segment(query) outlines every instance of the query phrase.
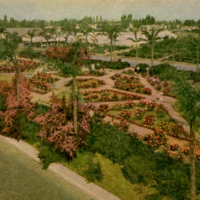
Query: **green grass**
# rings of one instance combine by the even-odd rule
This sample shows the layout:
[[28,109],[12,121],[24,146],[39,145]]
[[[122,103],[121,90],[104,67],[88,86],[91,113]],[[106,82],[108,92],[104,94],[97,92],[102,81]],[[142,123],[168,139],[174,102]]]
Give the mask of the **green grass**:
[[[134,200],[138,200],[143,199],[147,195],[156,193],[156,189],[152,187],[148,186],[144,186],[143,184],[132,184],[127,180],[125,179],[121,170],[122,166],[117,163],[114,163],[109,159],[102,155],[98,153],[93,154],[89,152],[85,151],[87,152],[78,153],[76,158],[71,162],[69,164],[65,162],[64,165],[79,174],[83,176],[85,176],[85,171],[88,169],[91,158],[96,162],[99,162],[101,166],[102,174],[103,172],[103,177],[102,181],[94,180],[94,183],[122,199],[127,200],[132,200],[134,196]],[[168,198],[162,198],[164,199],[162,200],[166,199]]]
[[66,101],[69,102],[70,100],[71,93],[69,92],[61,92],[61,93],[57,95],[58,100],[59,99],[62,99],[63,97],[63,95],[65,95]]
[[60,178],[55,175],[51,172],[47,170],[47,171],[42,170],[41,165],[37,163],[30,158],[22,152],[1,139],[0,140],[0,167],[1,175],[0,184],[1,186],[0,199],[25,200],[47,199],[50,200],[61,200],[65,199],[72,200],[87,200],[91,199],[86,195]]
[[12,82],[12,77],[13,79],[14,75],[4,75],[0,74],[0,81],[6,81],[10,83]]

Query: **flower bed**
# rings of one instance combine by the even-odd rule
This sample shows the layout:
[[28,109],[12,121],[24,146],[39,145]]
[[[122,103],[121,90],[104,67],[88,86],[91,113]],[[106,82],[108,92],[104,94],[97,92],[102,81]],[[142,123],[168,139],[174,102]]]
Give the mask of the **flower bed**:
[[[17,62],[18,60],[18,64],[22,72],[26,70],[33,70],[39,66],[40,64],[39,62],[35,62],[28,60],[24,60],[18,59]],[[0,73],[4,72],[5,73],[13,73],[15,71],[15,67],[13,63],[9,62],[6,63],[0,66]]]
[[154,76],[154,78],[149,79],[149,83],[157,90],[160,92],[164,92],[162,93],[166,96],[169,96],[175,98],[175,96],[172,90],[172,84],[174,83],[167,81],[162,81],[156,78],[158,77]]
[[35,87],[43,90],[48,91],[52,88],[45,83],[52,83],[56,80],[54,78],[53,80],[52,74],[40,72],[39,72],[31,78],[30,81],[34,86]]
[[[114,101],[131,100],[139,100],[144,98],[137,95],[129,94],[121,92],[117,92],[112,90],[97,90],[95,91],[86,91],[83,93],[83,97],[86,102],[101,102]],[[94,98],[93,94],[94,95],[98,95],[98,97]]]
[[[77,80],[79,84],[79,88],[87,89],[90,88],[95,88],[99,87],[106,84],[105,83],[104,81],[91,78],[87,79],[83,79],[77,78]],[[65,85],[65,86],[69,86],[71,85],[73,81],[72,80],[70,81],[66,84]]]
[[146,94],[151,95],[152,92],[150,88],[145,88],[145,87],[141,82],[139,79],[140,78],[136,78],[133,76],[126,76],[116,73],[118,74],[116,74],[112,76],[111,75],[111,79],[115,81],[115,86],[116,88],[124,90],[129,91],[135,92],[142,93]]

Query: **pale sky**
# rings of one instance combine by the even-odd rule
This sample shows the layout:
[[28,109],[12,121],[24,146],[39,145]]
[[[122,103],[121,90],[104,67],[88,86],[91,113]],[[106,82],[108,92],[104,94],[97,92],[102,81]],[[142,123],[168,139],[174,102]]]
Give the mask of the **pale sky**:
[[8,17],[8,18],[13,17],[18,20],[27,19],[61,20],[65,18],[71,19],[69,18],[81,19],[85,16],[91,16],[93,17],[102,15],[102,18],[111,20],[114,19],[120,19],[121,15],[126,14],[132,14],[134,19],[144,18],[148,14],[152,15],[158,20],[170,20],[179,19],[183,20],[188,19],[192,19],[196,20],[200,19],[200,0],[0,0],[0,17],[2,20],[5,13]]

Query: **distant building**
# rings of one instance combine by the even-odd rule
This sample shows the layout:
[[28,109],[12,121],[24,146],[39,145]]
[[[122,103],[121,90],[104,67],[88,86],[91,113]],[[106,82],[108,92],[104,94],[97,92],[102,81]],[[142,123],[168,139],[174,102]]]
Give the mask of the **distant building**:
[[179,30],[184,31],[190,31],[195,30],[200,28],[196,26],[185,26],[183,27]]

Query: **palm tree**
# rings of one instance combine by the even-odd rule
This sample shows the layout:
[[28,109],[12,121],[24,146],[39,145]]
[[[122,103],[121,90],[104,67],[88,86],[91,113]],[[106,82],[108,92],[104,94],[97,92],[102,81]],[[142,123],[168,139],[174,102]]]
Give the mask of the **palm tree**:
[[32,45],[32,41],[36,34],[35,31],[36,33],[36,29],[31,30],[33,31],[28,31],[27,34],[31,40],[30,45],[31,47]]
[[47,44],[47,48],[48,46],[49,40],[51,39],[51,35],[49,33],[45,33],[44,36],[45,40],[46,38]]
[[111,55],[111,62],[112,60],[113,46],[113,42],[115,42],[117,37],[118,37],[119,34],[121,29],[120,26],[113,24],[104,23],[102,27],[103,31],[104,29],[104,34],[107,35],[108,39],[110,39]]
[[158,34],[163,30],[161,29],[157,29],[159,30],[152,29],[149,33],[147,30],[143,30],[142,33],[142,35],[145,35],[146,39],[142,39],[140,40],[146,41],[150,44],[151,48],[151,55],[152,53],[151,58],[151,67],[153,66],[154,62],[154,46],[156,41],[161,39],[162,38],[158,37]]
[[194,42],[194,44],[196,47],[196,58],[197,56],[196,60],[197,68],[196,68],[198,71],[199,59],[199,47],[200,41],[200,37],[198,34],[198,37],[193,38]]
[[14,33],[5,32],[5,35],[6,39],[4,39],[1,48],[1,55],[3,55],[3,57],[10,59],[13,63],[15,67],[16,86],[16,91],[17,101],[20,102],[20,81],[20,75],[21,71],[20,66],[17,59],[17,50],[19,42],[19,38],[18,33],[14,32]]
[[137,46],[138,42],[142,41],[140,40],[142,39],[137,37],[138,30],[136,29],[133,30],[132,28],[132,32],[134,33],[134,38],[136,39],[131,38],[127,38],[127,40],[131,40],[132,42],[136,44],[136,48],[135,46],[136,52],[136,59],[138,56]]
[[47,34],[43,31],[42,31],[38,33],[39,34],[37,35],[41,37],[41,49],[42,47],[42,41],[43,43],[42,38],[45,38],[45,34]]
[[98,33],[96,34],[93,29],[92,32],[87,35],[90,36],[90,39],[93,43],[95,45],[98,43],[97,36],[102,35],[102,33]]

